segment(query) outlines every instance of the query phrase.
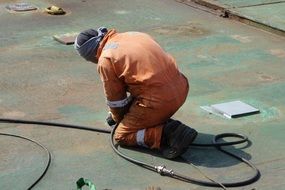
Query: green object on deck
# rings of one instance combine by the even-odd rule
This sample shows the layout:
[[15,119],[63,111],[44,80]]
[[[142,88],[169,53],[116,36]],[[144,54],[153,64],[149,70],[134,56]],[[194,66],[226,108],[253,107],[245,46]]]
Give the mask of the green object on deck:
[[96,190],[96,188],[94,184],[88,179],[81,178],[77,180],[79,181],[76,182],[77,186],[77,190],[82,190],[82,187],[86,185],[87,186],[88,186],[90,190]]

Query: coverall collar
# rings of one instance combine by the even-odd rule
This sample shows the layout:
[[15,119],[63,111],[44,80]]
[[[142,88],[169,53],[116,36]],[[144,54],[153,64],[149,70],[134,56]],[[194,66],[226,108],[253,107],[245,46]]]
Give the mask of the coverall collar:
[[117,33],[115,29],[112,29],[108,31],[108,32],[104,37],[100,43],[100,44],[97,51],[96,57],[98,60],[101,55],[103,49],[108,40],[111,38]]

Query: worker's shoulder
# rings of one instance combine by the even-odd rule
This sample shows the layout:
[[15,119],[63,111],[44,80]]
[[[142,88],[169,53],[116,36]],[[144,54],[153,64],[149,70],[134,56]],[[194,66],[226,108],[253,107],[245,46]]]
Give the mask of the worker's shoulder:
[[137,50],[147,45],[151,45],[155,42],[154,41],[151,36],[146,33],[133,31],[129,31],[129,32],[118,33],[108,40],[103,47],[103,48],[102,52],[103,56],[108,57],[120,54],[124,54],[124,52],[129,52],[133,50]]
[[117,35],[113,38],[116,39],[120,39],[125,40],[132,39],[147,38],[152,38],[149,34],[141,32],[135,31],[127,31],[129,32],[117,33]]
[[111,42],[113,41],[106,43],[103,49],[103,51],[113,49],[117,49],[119,46],[118,42],[115,41]]
[[137,35],[145,35],[145,33],[136,31],[126,31],[128,32],[123,32],[118,34],[125,35],[132,35],[130,36]]
[[147,40],[147,38],[151,38],[148,34],[140,32],[131,31],[129,32],[118,33],[108,40],[104,46],[103,51],[110,50],[118,49],[121,46],[128,46],[131,44],[133,44],[138,42],[141,40]]

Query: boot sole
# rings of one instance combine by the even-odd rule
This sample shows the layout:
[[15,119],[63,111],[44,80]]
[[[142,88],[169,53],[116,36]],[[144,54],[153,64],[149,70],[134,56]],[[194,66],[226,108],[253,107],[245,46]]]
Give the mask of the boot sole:
[[173,147],[165,148],[162,153],[162,154],[165,158],[172,159],[173,159],[181,155],[186,152],[191,143],[193,142],[196,137],[198,133],[193,129],[192,130],[185,133],[183,135],[179,140],[179,142],[177,141],[172,144],[178,143],[177,144],[177,146],[178,148]]

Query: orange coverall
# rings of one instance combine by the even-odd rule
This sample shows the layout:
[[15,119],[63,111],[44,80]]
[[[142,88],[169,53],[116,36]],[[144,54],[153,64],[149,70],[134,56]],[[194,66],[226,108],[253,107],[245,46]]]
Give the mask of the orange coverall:
[[[164,124],[182,105],[185,101],[189,90],[188,80],[178,69],[174,58],[168,54],[147,34],[138,32],[132,32],[118,33],[114,30],[110,30],[101,42],[97,52],[98,65],[97,68],[104,86],[104,92],[106,96],[107,102],[114,119],[119,124],[115,133],[115,140],[124,145],[133,146],[138,145],[155,149],[159,149],[162,133],[162,129]],[[123,113],[121,112],[122,108],[129,109]],[[126,96],[130,93],[130,97]]]

